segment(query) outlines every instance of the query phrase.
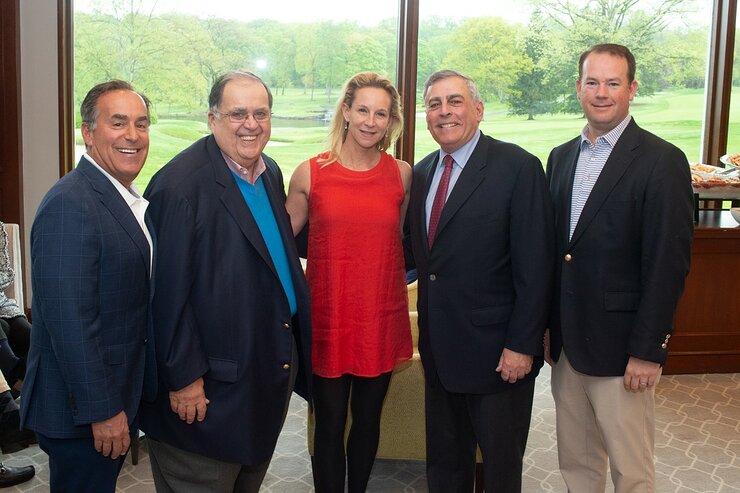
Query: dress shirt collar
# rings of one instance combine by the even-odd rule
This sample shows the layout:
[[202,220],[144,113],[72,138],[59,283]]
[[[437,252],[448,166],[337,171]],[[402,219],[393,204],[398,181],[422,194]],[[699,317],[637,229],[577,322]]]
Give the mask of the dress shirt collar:
[[238,176],[252,185],[255,185],[257,180],[266,169],[266,166],[261,154],[255,163],[251,171],[247,168],[240,165],[233,160],[222,151],[220,151],[229,169]]
[[151,275],[153,260],[153,241],[145,220],[146,213],[149,203],[146,199],[142,197],[136,188],[133,183],[127,188],[100,166],[89,154],[85,153],[84,157],[98,169],[113,185],[125,201],[134,216],[142,231],[146,239],[149,246],[149,274]]
[[[449,154],[453,157],[454,161],[453,169],[458,166],[461,170],[465,166],[477,144],[480,138],[481,133],[479,129],[469,141],[458,149]],[[443,159],[448,153],[441,149],[439,149],[438,166],[443,168]]]
[[145,205],[148,205],[148,201],[141,196],[133,183],[127,188],[104,169],[86,152],[83,156],[98,169],[114,186],[124,199],[128,206],[133,209],[133,205],[138,201],[143,201]]
[[[614,128],[602,136],[597,137],[596,142],[597,144],[599,141],[608,143],[613,148],[631,120],[631,116],[629,113],[622,122],[621,122]],[[591,143],[588,137],[588,132],[589,126],[587,125],[582,129],[581,140],[581,150],[585,142]]]

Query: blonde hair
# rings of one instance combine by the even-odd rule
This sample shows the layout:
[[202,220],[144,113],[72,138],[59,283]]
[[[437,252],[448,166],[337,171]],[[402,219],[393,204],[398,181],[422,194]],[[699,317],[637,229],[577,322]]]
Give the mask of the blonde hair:
[[358,90],[367,87],[383,89],[389,94],[391,100],[390,107],[390,122],[385,135],[378,145],[379,151],[386,151],[401,135],[403,128],[403,116],[401,112],[400,96],[397,90],[388,78],[373,72],[361,72],[350,78],[345,84],[341,95],[337,103],[331,124],[328,139],[327,164],[337,160],[347,134],[346,123],[343,116],[342,108],[344,104],[351,108]]

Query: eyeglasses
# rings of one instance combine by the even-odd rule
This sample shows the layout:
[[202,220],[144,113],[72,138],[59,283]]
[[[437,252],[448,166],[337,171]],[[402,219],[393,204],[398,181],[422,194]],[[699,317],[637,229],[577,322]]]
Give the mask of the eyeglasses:
[[247,111],[241,110],[237,110],[232,112],[227,113],[213,112],[219,116],[224,116],[228,117],[231,122],[236,123],[244,123],[248,119],[250,115],[258,122],[263,122],[268,121],[271,117],[272,113],[270,111],[262,110],[257,110],[251,113]]

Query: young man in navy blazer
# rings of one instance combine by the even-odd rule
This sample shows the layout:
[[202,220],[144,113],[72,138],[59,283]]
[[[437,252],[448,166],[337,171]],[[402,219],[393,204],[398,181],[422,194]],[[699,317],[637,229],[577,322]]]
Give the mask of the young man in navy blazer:
[[137,414],[142,397],[152,399],[157,391],[150,307],[152,284],[153,238],[145,217],[147,203],[131,184],[144,164],[149,148],[149,102],[126,82],[110,81],[91,88],[81,106],[83,136],[87,151],[75,169],[56,183],[41,202],[31,231],[31,251],[33,299],[33,330],[21,405],[22,425],[36,432],[40,446],[49,456],[51,491],[102,493],[115,491],[116,480],[137,425]]
[[560,469],[570,492],[604,492],[608,462],[616,493],[654,492],[654,391],[667,356],[674,314],[689,268],[693,230],[693,199],[689,167],[683,151],[637,126],[628,109],[637,89],[634,57],[627,47],[613,44],[595,45],[581,55],[576,90],[588,123],[580,136],[554,149],[548,160],[547,173],[555,210],[557,243],[555,301],[544,352],[552,366],[552,390],[556,407],[557,438]]

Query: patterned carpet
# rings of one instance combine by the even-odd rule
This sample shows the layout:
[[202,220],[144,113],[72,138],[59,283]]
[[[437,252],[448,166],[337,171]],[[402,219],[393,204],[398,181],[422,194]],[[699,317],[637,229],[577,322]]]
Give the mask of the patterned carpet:
[[[656,391],[656,464],[658,492],[693,493],[740,493],[740,374],[714,374],[710,375],[682,375],[662,377]],[[549,371],[546,366],[538,380],[527,453],[525,459],[523,492],[528,493],[565,493],[566,489],[558,471],[555,441],[554,408],[549,386]],[[306,451],[306,403],[295,396],[269,471],[261,491],[265,493],[313,493],[310,460]],[[376,462],[368,491],[380,493],[427,493],[423,462],[385,460]],[[31,481],[6,490],[10,492],[48,492],[48,471],[45,454],[35,446],[2,459],[7,465],[22,465],[33,463],[37,468],[37,476]],[[118,482],[118,492],[148,493],[154,491],[144,439],[139,464],[134,467],[128,458]]]

